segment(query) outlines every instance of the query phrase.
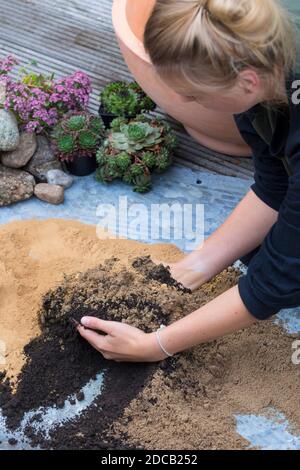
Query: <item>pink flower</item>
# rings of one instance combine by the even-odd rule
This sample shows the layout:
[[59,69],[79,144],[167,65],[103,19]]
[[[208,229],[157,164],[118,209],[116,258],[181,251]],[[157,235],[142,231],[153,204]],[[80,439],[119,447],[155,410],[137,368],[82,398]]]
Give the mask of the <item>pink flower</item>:
[[10,56],[0,61],[0,82],[5,84],[7,97],[4,105],[5,109],[13,111],[21,125],[28,132],[34,132],[38,133],[53,127],[64,114],[72,110],[83,110],[87,108],[91,91],[92,91],[90,78],[84,72],[78,71],[69,76],[58,79],[55,79],[45,76],[41,86],[32,88],[21,81],[17,81],[8,75],[9,73],[18,62],[14,56]]

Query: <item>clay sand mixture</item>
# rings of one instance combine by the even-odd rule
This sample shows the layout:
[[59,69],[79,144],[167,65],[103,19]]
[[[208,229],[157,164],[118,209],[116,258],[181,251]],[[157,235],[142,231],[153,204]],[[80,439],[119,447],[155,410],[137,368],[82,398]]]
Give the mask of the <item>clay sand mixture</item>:
[[182,449],[246,448],[249,444],[236,434],[234,413],[264,413],[272,406],[283,412],[299,433],[300,415],[298,400],[300,369],[291,363],[291,347],[294,337],[289,336],[279,327],[270,322],[260,323],[247,331],[240,332],[207,345],[203,345],[160,364],[120,364],[107,361],[78,336],[69,320],[73,317],[78,320],[84,315],[92,315],[107,319],[123,321],[148,331],[156,330],[161,323],[168,324],[206,303],[236,283],[240,273],[231,268],[192,294],[173,281],[166,269],[153,265],[148,256],[171,261],[182,255],[175,247],[163,245],[147,246],[125,240],[98,240],[94,228],[74,222],[53,220],[45,222],[26,222],[9,224],[0,229],[1,258],[0,338],[7,343],[6,372],[0,379],[0,406],[10,429],[18,429],[25,412],[52,407],[63,413],[68,397],[73,396],[68,402],[79,403],[86,398],[81,389],[100,372],[104,372],[101,392],[82,414],[49,431],[49,436],[37,431],[36,423],[42,421],[43,411],[27,422],[25,432],[32,445],[44,448],[111,448]]

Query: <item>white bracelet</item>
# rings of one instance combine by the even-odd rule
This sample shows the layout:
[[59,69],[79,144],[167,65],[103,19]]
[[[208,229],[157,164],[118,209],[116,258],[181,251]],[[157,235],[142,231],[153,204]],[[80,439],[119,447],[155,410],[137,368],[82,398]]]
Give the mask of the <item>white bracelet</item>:
[[160,325],[162,326],[156,332],[156,336],[157,342],[160,348],[164,354],[168,357],[173,357],[174,355],[175,354],[170,354],[164,347],[162,344],[159,332],[166,327],[164,325]]

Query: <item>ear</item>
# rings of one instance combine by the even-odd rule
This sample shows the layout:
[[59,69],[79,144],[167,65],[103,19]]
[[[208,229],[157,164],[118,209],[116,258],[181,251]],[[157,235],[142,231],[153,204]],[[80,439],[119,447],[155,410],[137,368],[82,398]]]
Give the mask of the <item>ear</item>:
[[261,83],[261,80],[258,74],[254,70],[250,69],[246,69],[242,71],[241,71],[239,75],[239,83],[243,91],[248,95],[257,92]]

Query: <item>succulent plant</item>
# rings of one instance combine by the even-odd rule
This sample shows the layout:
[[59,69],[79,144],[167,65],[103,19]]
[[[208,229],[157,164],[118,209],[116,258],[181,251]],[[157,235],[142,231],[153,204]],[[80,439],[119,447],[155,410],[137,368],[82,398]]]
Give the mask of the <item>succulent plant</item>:
[[125,151],[132,154],[132,153],[160,144],[162,140],[161,133],[160,129],[156,127],[152,127],[149,123],[145,122],[133,122],[128,124],[121,124],[119,132],[113,132],[111,137],[114,148]]
[[103,111],[109,114],[120,116],[134,117],[141,112],[154,110],[156,106],[154,102],[148,97],[136,82],[127,83],[118,81],[120,82],[112,82],[106,86],[100,95],[100,99]]
[[107,137],[98,151],[96,156],[99,166],[96,177],[99,182],[111,182],[116,179],[121,179],[134,187],[134,191],[142,193],[149,191],[152,185],[151,172],[163,172],[171,165],[172,161],[173,151],[177,144],[177,139],[172,131],[170,126],[162,120],[139,114],[136,118],[127,120],[123,118],[118,118],[113,121]]
[[75,157],[82,156],[90,157],[95,155],[97,150],[103,139],[104,135],[104,126],[101,118],[85,112],[73,112],[66,115],[55,127],[51,135],[52,143],[56,156],[62,161],[73,161]]

